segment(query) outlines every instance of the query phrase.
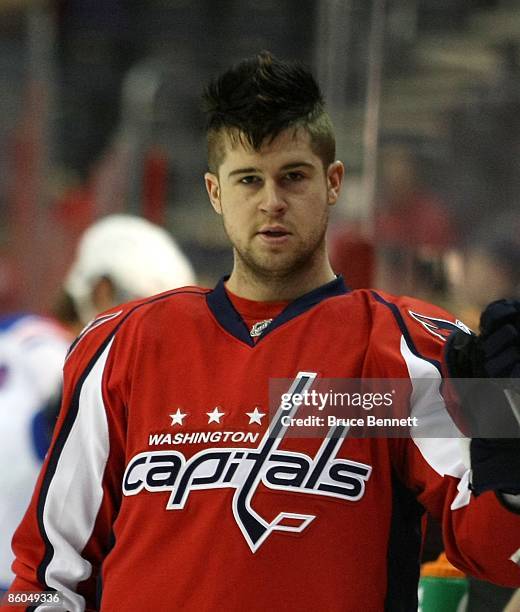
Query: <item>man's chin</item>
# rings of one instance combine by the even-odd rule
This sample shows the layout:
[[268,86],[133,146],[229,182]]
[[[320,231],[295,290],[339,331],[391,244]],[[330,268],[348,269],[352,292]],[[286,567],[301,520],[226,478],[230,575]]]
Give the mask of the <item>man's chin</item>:
[[260,257],[249,261],[245,261],[246,266],[254,273],[263,277],[268,277],[273,279],[289,277],[298,272],[303,268],[309,264],[309,257],[296,258],[292,257],[276,256],[270,256],[269,258],[265,257]]

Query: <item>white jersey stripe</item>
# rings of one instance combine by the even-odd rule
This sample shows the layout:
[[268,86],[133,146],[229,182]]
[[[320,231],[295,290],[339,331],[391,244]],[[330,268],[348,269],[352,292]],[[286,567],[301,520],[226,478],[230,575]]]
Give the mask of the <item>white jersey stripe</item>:
[[[460,440],[463,436],[454,423],[445,407],[444,400],[439,389],[442,380],[439,371],[432,363],[416,355],[410,350],[403,335],[401,341],[401,353],[406,363],[413,388],[411,399],[411,415],[417,417],[419,425],[413,436],[413,441],[428,464],[441,476],[450,475],[461,479],[466,471],[461,451]],[[443,438],[421,437],[430,435],[434,431],[444,431],[452,437]],[[431,379],[438,380],[439,385],[420,383]]]
[[91,535],[103,497],[102,481],[109,452],[108,424],[102,394],[102,376],[112,343],[112,339],[90,371],[81,388],[77,416],[61,452],[55,472],[49,487],[43,512],[43,525],[49,541],[54,550],[54,554],[45,571],[45,579],[48,586],[62,592],[64,596],[64,607],[48,604],[38,606],[38,612],[62,609],[72,612],[84,612],[86,600],[75,592],[77,584],[91,576],[91,564],[80,555]]

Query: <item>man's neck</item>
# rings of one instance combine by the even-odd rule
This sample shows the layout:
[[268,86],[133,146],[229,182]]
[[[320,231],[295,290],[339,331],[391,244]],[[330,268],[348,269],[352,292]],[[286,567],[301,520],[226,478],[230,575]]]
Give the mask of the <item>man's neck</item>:
[[237,296],[252,300],[269,302],[278,301],[291,301],[337,278],[328,261],[325,260],[318,270],[315,266],[283,276],[274,274],[270,275],[255,273],[247,267],[247,269],[235,261],[233,270],[226,284],[227,288]]

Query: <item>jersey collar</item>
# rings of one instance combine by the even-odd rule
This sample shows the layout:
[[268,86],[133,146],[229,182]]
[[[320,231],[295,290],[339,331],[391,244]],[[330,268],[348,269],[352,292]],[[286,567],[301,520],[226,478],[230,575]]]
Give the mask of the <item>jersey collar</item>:
[[349,291],[342,277],[338,276],[333,280],[301,296],[287,305],[283,310],[264,331],[256,343],[251,338],[248,327],[233,305],[226,292],[224,284],[230,276],[225,276],[219,281],[214,290],[208,293],[206,297],[207,303],[220,325],[233,336],[248,345],[253,347],[268,334],[290,320],[302,314],[325,299],[345,294]]

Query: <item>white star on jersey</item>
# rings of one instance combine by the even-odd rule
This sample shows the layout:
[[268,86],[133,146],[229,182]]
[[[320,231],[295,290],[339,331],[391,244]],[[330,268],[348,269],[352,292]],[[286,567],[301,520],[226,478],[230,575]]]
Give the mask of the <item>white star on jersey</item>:
[[258,409],[258,407],[255,407],[254,411],[246,414],[250,418],[249,423],[250,424],[256,423],[257,424],[261,425],[261,420],[265,415],[265,413],[261,413]]
[[185,413],[181,413],[180,409],[178,408],[175,414],[171,414],[168,416],[170,416],[172,420],[171,425],[183,425],[183,419],[184,419],[186,415]]
[[215,407],[213,411],[211,412],[206,413],[208,416],[208,424],[213,422],[218,423],[220,423],[220,419],[225,413],[219,411],[219,407]]

